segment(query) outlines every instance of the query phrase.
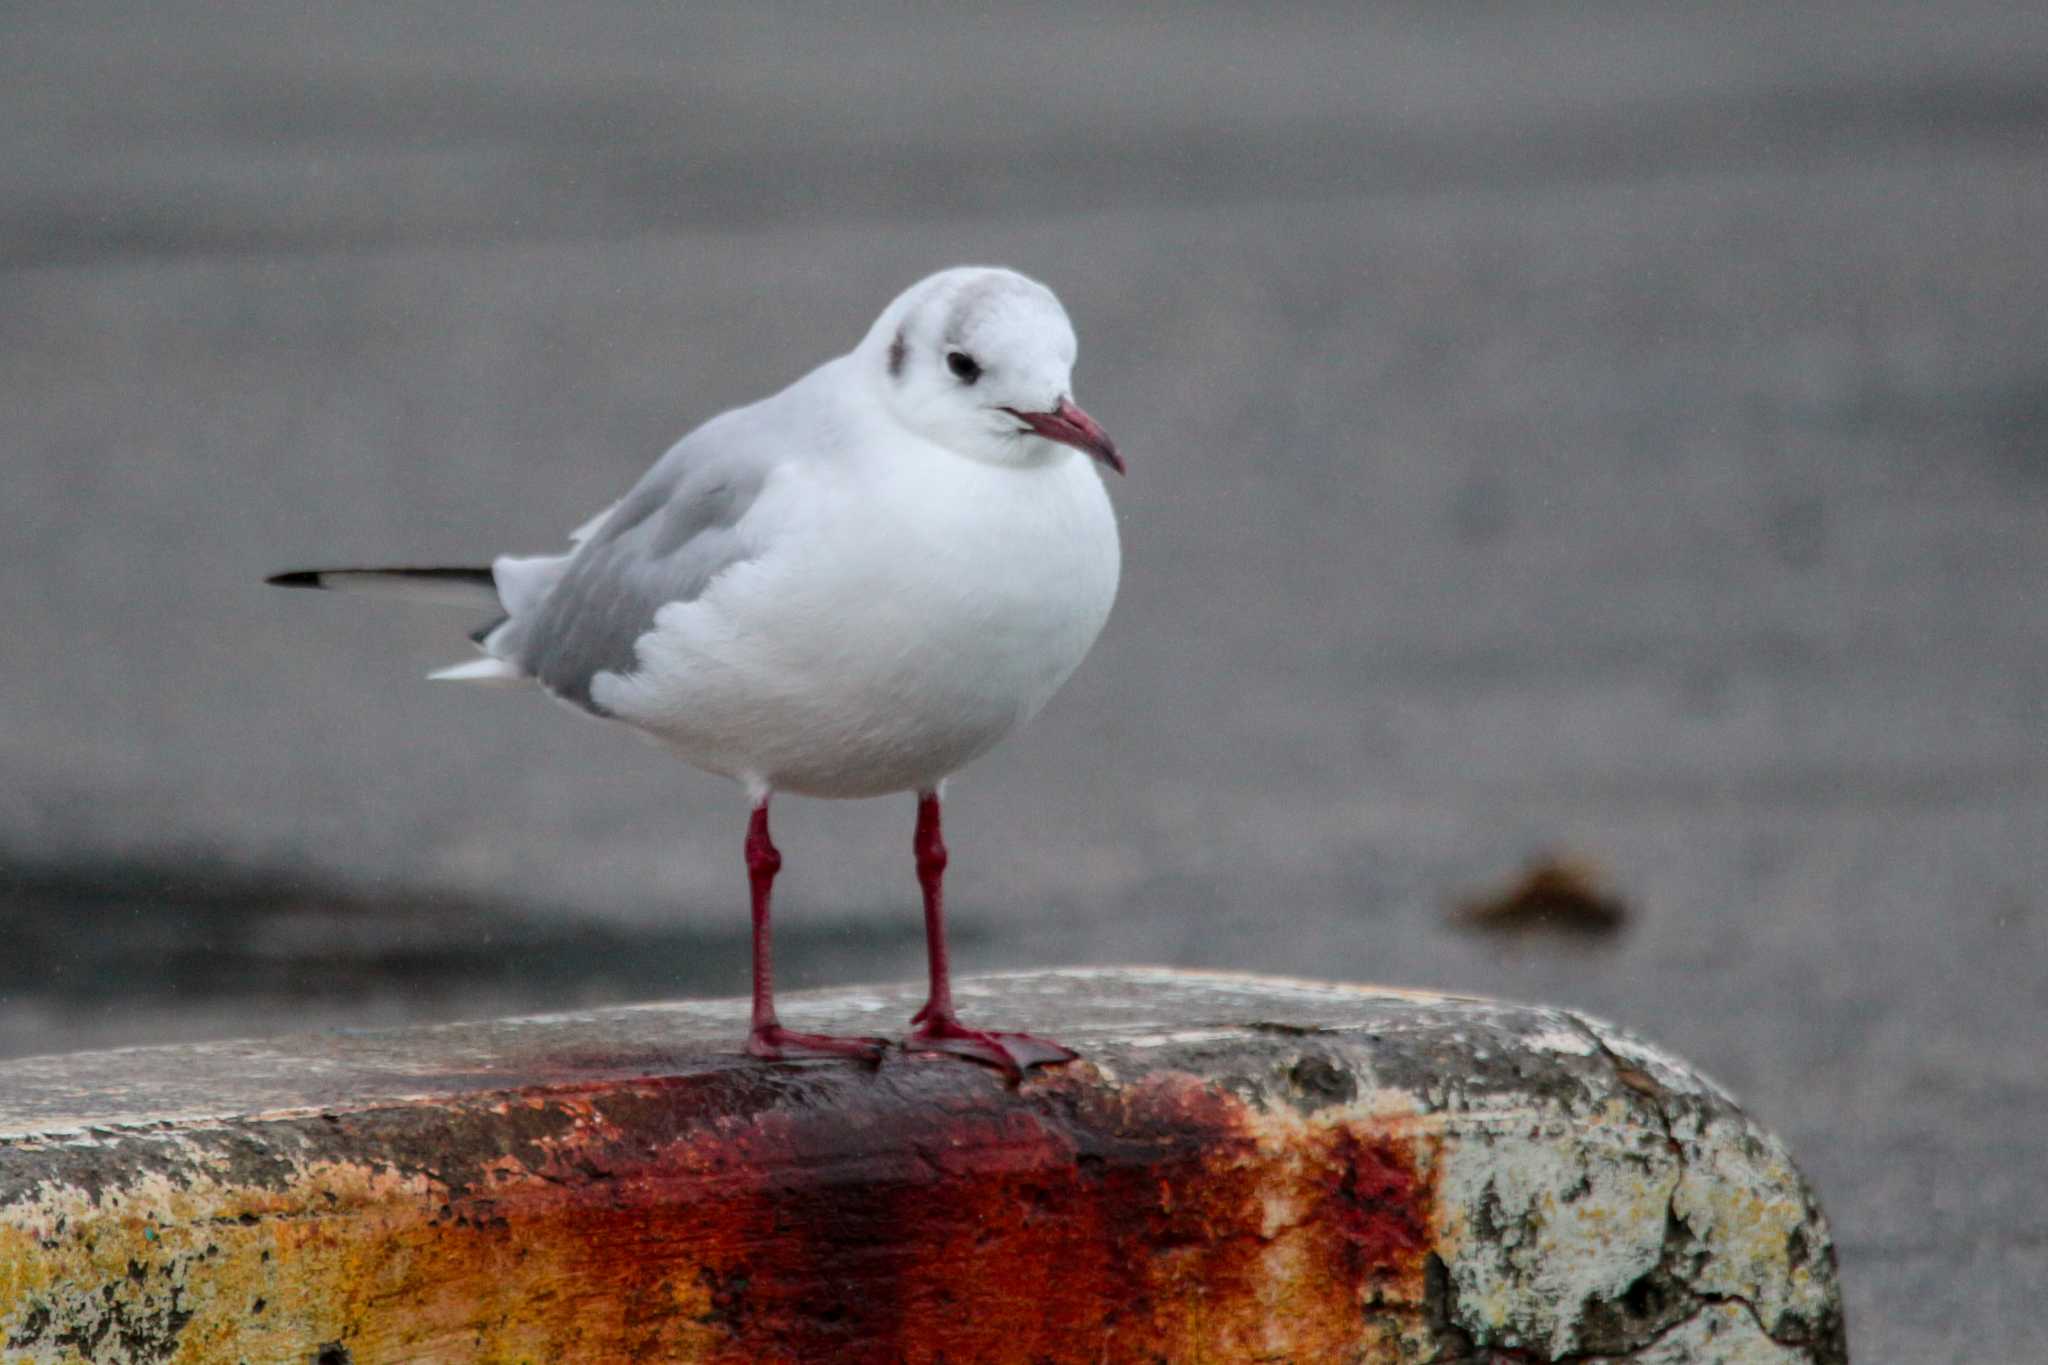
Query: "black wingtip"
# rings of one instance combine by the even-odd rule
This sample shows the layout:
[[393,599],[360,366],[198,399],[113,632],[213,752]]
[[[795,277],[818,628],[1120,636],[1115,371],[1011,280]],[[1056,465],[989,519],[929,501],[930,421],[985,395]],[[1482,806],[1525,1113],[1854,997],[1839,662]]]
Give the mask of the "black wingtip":
[[318,589],[323,587],[321,570],[301,570],[282,572],[268,576],[264,581],[267,585],[294,588]]

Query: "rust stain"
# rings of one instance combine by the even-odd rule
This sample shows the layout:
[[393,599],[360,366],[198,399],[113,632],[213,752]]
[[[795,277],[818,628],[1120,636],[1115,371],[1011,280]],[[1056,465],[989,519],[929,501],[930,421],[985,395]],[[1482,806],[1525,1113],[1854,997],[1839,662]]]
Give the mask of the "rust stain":
[[1327,1139],[1333,1161],[1327,1179],[1333,1227],[1348,1242],[1358,1275],[1369,1280],[1416,1269],[1428,1248],[1429,1191],[1407,1146],[1383,1136],[1364,1135],[1348,1127],[1334,1130]]
[[[231,1336],[246,1355],[253,1302],[278,1350],[330,1343],[359,1359],[818,1361],[1380,1359],[1371,1335],[1384,1312],[1420,1314],[1432,1211],[1433,1138],[1360,1118],[1317,1119],[1257,1108],[1196,1077],[1165,1072],[1119,1090],[1080,1068],[1012,1091],[976,1071],[915,1065],[870,1072],[742,1067],[680,1079],[538,1089],[503,1099],[404,1110],[409,1136],[387,1115],[338,1115],[317,1129],[359,1163],[312,1160],[284,1190],[221,1193],[160,1243],[144,1244],[141,1229],[159,1227],[129,1207],[99,1229],[125,1246],[213,1252],[179,1287],[180,1332],[161,1360],[208,1360]],[[433,1167],[415,1167],[411,1153],[438,1147]]]
[[[1356,1345],[1359,1304],[1395,1283],[1417,1304],[1428,1189],[1402,1145],[1337,1129],[1316,1135],[1307,1154],[1259,1135],[1260,1118],[1218,1088],[1169,1075],[1120,1093],[1056,1084],[1024,1098],[990,1085],[948,1104],[856,1103],[851,1110],[778,1109],[649,1151],[620,1145],[598,1121],[579,1127],[530,1172],[509,1173],[452,1204],[453,1215],[547,1260],[562,1283],[601,1286],[623,1305],[620,1347],[714,1360],[1158,1359],[1285,1350],[1297,1358]],[[1279,1276],[1269,1268],[1268,1203],[1292,1199],[1308,1208],[1302,1226],[1287,1230],[1305,1249]],[[492,1240],[470,1236],[449,1249],[465,1260]],[[625,1129],[644,1133],[650,1116],[638,1112]]]

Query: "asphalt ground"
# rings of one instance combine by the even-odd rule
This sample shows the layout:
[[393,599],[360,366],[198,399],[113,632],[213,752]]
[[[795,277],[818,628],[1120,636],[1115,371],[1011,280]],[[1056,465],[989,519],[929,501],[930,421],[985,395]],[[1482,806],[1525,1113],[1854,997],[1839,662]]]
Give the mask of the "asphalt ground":
[[[1725,1081],[1799,1153],[1836,1222],[1858,1359],[2038,1361],[2048,1256],[2048,276],[2048,16],[2028,7],[1424,6],[1122,15],[1043,7],[814,11],[430,6],[14,8],[0,28],[0,798],[0,1054],[738,991],[745,963],[738,793],[540,697],[424,685],[427,668],[466,657],[465,615],[262,590],[263,573],[305,562],[447,560],[553,547],[687,427],[846,348],[903,283],[961,260],[1015,264],[1059,290],[1081,335],[1080,398],[1124,446],[1125,588],[1102,644],[1046,715],[955,783],[947,814],[962,968],[1142,960],[1489,992],[1592,1010],[1662,1041]],[[907,800],[778,806],[784,975],[793,984],[908,977],[920,970]],[[1547,852],[1590,862],[1627,909],[1619,931],[1472,931],[1457,909]]]

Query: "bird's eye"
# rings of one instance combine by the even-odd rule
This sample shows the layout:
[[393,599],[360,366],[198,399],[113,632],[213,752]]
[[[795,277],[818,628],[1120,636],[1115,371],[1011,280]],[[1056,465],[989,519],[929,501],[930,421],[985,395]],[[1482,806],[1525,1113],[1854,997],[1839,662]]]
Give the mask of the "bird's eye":
[[946,359],[947,368],[965,384],[972,384],[981,376],[982,368],[970,354],[956,350],[948,353]]

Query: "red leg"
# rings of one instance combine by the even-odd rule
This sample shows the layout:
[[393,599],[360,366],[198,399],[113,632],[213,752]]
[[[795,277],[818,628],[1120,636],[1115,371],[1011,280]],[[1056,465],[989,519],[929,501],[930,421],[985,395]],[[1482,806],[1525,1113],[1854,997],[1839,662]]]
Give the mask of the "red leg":
[[918,879],[922,894],[927,941],[929,990],[927,1002],[912,1018],[913,1025],[936,1016],[949,1017],[954,1013],[950,992],[950,969],[943,914],[943,877],[950,858],[942,836],[940,801],[935,792],[920,792],[913,845]]
[[770,1059],[851,1056],[878,1063],[886,1040],[876,1038],[847,1038],[792,1032],[778,1023],[773,1002],[770,897],[774,879],[781,866],[781,856],[770,838],[767,814],[768,800],[764,797],[752,811],[745,847],[752,901],[753,992],[752,1023],[746,1050],[753,1056]]
[[929,968],[928,1002],[911,1019],[915,1027],[905,1043],[914,1050],[947,1052],[1003,1069],[1013,1079],[1020,1079],[1028,1067],[1072,1061],[1078,1054],[1058,1044],[1021,1033],[966,1029],[957,1019],[950,991],[950,973],[943,914],[943,877],[949,858],[942,836],[940,802],[937,792],[920,792],[914,843],[917,871],[923,897]]

